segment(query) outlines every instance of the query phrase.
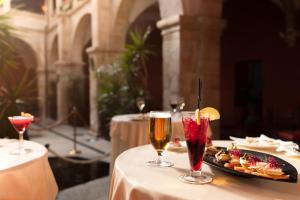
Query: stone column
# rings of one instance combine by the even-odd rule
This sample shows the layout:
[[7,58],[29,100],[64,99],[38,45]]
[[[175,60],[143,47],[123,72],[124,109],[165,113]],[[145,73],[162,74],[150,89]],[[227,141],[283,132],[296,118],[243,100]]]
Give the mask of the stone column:
[[92,42],[93,46],[87,49],[87,53],[89,54],[90,61],[89,70],[90,78],[89,76],[90,86],[90,127],[93,132],[98,134],[99,126],[98,111],[97,96],[98,90],[97,86],[98,84],[97,79],[95,75],[95,71],[97,68],[105,63],[106,49],[108,48],[109,36],[111,17],[110,7],[112,3],[110,0],[91,0],[92,30]]
[[[171,93],[176,93],[180,94],[185,98],[186,104],[186,110],[194,110],[197,106],[198,78],[201,78],[203,83],[202,98],[202,106],[211,106],[216,108],[220,108],[220,76],[219,78],[220,45],[221,20],[216,18],[200,16],[198,15],[177,15],[160,20],[156,25],[162,30],[163,40],[163,102],[164,108],[168,108],[169,104],[169,98]],[[214,131],[217,136],[219,132],[218,128]]]
[[[59,121],[63,119],[69,114],[70,110],[73,105],[70,104],[71,100],[69,96],[70,90],[72,86],[73,81],[76,80],[81,81],[79,80],[83,79],[83,74],[82,67],[85,63],[81,63],[58,61],[56,65],[58,71],[58,75],[57,96],[57,116]],[[80,94],[80,90],[79,93],[77,94]]]
[[90,127],[92,131],[98,133],[99,127],[98,110],[97,95],[98,91],[96,74],[96,70],[98,66],[101,62],[101,58],[102,56],[98,49],[94,47],[91,47],[87,49],[87,53],[89,54],[89,85],[90,91],[89,91],[90,111]]
[[97,98],[98,94],[98,81],[96,77],[96,72],[97,68],[105,66],[105,64],[111,63],[116,56],[117,56],[117,52],[114,52],[107,50],[102,49],[98,47],[91,47],[87,49],[87,54],[88,52],[90,59],[89,70],[90,78],[89,76],[90,84],[90,127],[92,131],[98,132],[99,128],[99,115]]
[[37,72],[37,79],[38,85],[37,83],[38,89],[38,95],[39,103],[38,107],[39,113],[39,117],[40,117],[42,121],[46,118],[46,106],[45,101],[46,103],[45,97],[46,99],[45,82],[46,84],[45,77],[45,70],[43,68],[39,67],[36,72]]

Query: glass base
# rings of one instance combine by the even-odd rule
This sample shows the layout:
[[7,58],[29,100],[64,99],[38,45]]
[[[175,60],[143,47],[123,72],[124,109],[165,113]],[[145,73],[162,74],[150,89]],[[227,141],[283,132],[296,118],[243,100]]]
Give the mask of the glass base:
[[173,163],[167,161],[163,161],[157,162],[157,160],[153,160],[155,161],[148,161],[147,164],[146,162],[147,166],[154,167],[170,167],[174,165]]
[[21,150],[17,149],[10,152],[11,155],[22,155],[30,153],[32,150],[30,149],[23,149]]
[[212,182],[213,178],[210,176],[206,174],[204,174],[202,173],[201,175],[199,174],[195,176],[191,176],[190,174],[186,174],[179,176],[179,180],[181,180],[183,182],[193,184],[203,184]]

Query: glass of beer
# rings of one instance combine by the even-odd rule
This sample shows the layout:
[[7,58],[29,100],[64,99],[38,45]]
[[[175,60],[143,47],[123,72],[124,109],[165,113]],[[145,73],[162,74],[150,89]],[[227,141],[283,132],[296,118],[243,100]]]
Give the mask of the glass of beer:
[[155,150],[157,151],[158,157],[157,159],[152,161],[148,161],[147,164],[149,166],[164,167],[168,167],[173,166],[173,163],[166,161],[163,160],[163,156],[162,154],[165,148],[169,141],[170,141],[172,132],[171,125],[171,112],[167,111],[151,111],[150,114],[149,128],[150,138],[151,143]]

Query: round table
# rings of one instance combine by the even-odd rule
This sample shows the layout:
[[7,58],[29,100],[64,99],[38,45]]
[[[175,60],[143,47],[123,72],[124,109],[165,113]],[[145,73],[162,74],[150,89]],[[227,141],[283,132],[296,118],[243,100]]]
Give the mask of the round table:
[[18,148],[18,140],[0,139],[0,187],[0,199],[27,200],[34,200],[38,199],[49,200],[55,200],[58,190],[56,182],[50,167],[48,161],[47,149],[43,146],[34,142],[24,140],[24,149],[30,149],[30,152],[28,154],[20,155],[11,155],[9,152]]
[[[147,144],[151,143],[150,142],[148,130],[148,117],[146,114],[144,120],[141,114],[128,114],[124,115],[118,115],[113,117],[111,121],[110,128],[111,146],[111,150],[110,157],[111,155],[110,168],[111,173],[114,165],[114,162],[118,155],[124,151],[130,148]],[[184,139],[182,122],[178,113],[172,116],[172,138],[177,137]]]
[[[189,169],[188,153],[179,153],[166,151],[166,159],[174,163],[174,167],[166,168],[161,168],[149,167],[145,165],[146,162],[156,158],[156,153],[151,145],[142,146],[130,149],[120,155],[116,160],[114,169],[111,180],[109,199],[114,200],[118,199],[129,200],[141,199],[146,200],[154,199],[158,200],[165,199],[188,199],[231,200],[246,200],[261,199],[259,200],[276,199],[299,200],[300,196],[300,180],[296,183],[290,183],[254,178],[246,178],[234,176],[211,167],[205,164],[203,166],[203,171],[212,174],[214,178],[213,182],[209,184],[199,185],[194,185],[181,182],[178,178],[181,174],[186,173]],[[300,159],[296,158],[286,157],[279,153],[273,154],[284,159],[296,167],[297,170],[300,171]],[[219,146],[227,146],[230,141],[213,141],[213,144]]]

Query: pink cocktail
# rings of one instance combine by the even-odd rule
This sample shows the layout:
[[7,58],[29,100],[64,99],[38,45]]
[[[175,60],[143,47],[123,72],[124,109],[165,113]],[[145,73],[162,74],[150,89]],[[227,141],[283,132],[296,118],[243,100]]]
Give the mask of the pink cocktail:
[[183,112],[182,120],[184,131],[188,152],[190,164],[191,169],[189,174],[187,174],[180,176],[180,180],[190,183],[197,184],[207,183],[212,181],[212,178],[209,176],[201,173],[203,157],[205,152],[205,146],[206,142],[209,123],[209,119],[205,117],[200,117],[200,123],[196,121],[195,112]]
[[11,116],[13,117],[8,117],[9,120],[15,129],[19,134],[19,147],[18,151],[14,151],[10,153],[18,155],[25,154],[26,152],[23,148],[23,135],[24,133],[27,129],[30,124],[33,120],[33,117],[31,116]]

